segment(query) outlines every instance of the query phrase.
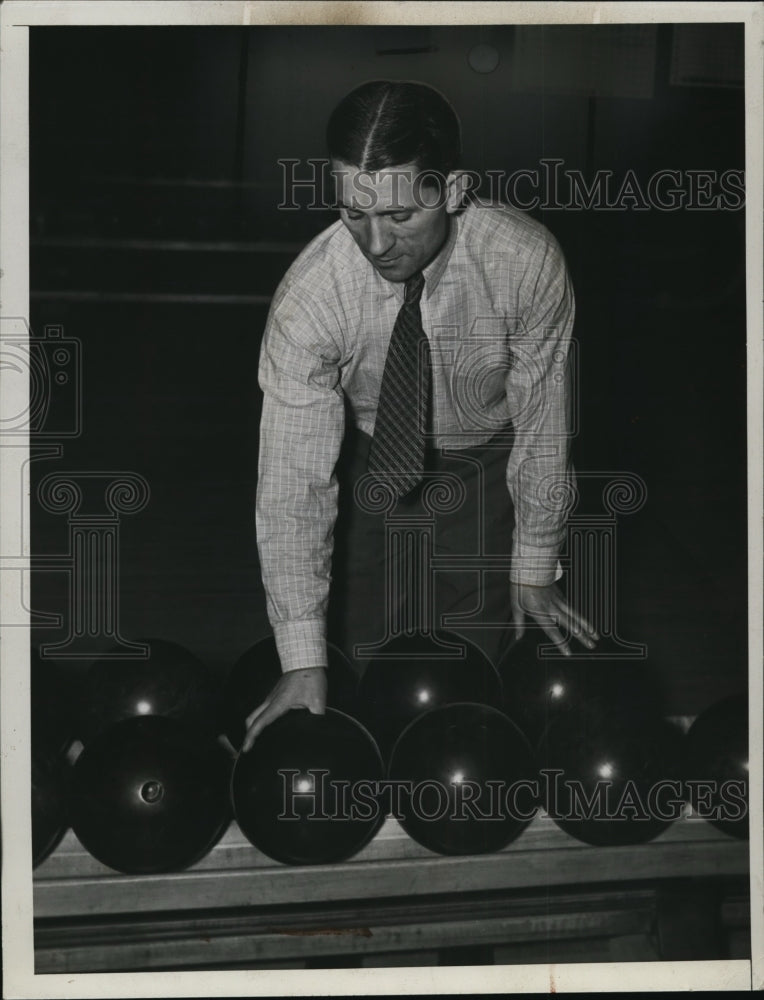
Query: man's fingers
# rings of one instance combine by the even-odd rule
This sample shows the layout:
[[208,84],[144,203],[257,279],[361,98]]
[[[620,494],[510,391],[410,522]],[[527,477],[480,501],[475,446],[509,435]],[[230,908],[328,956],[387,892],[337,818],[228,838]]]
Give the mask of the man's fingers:
[[[582,631],[590,636],[593,640],[598,640],[599,636],[596,630],[588,620],[573,607],[562,601],[560,606],[571,621],[571,630],[576,632]],[[575,625],[575,630],[572,626]]]
[[254,723],[249,725],[248,730],[242,748],[242,752],[246,752],[250,750],[255,740],[265,727],[274,721],[289,710],[289,704],[281,702],[277,699],[266,705],[263,711],[259,712],[255,717]]
[[564,616],[559,619],[558,624],[567,624],[568,628],[585,647],[589,649],[595,649],[595,641],[599,640],[599,636],[589,622],[572,607],[564,605]]
[[539,586],[513,584],[511,588],[511,603],[513,623],[518,627],[518,638],[523,635],[522,620],[527,614],[567,657],[573,655],[563,632],[574,637],[588,650],[593,650],[600,637],[596,630],[587,619],[567,603],[559,589],[555,585]]
[[274,698],[266,701],[250,715],[251,722],[247,721],[247,734],[241,747],[244,753],[251,749],[252,745],[263,730],[281,716],[287,713],[292,706],[286,698]]
[[242,752],[247,752],[264,728],[283,715],[291,709],[307,709],[313,714],[323,715],[325,711],[326,691],[325,668],[306,668],[283,674],[264,702],[255,709],[246,719],[246,734],[242,747]]
[[254,709],[245,719],[245,725],[248,729],[262,713],[265,712],[270,704],[270,698],[268,698]]
[[567,617],[569,629],[576,638],[581,638],[583,630],[580,624],[574,616],[566,609],[558,619],[558,624]]
[[594,641],[598,641],[600,637],[595,628],[589,621],[573,609],[571,609],[571,613],[577,620],[586,634]]
[[572,607],[561,599],[550,609],[531,612],[538,623],[548,632],[547,625],[551,624],[559,629],[565,629],[575,636],[587,649],[595,649],[595,641],[599,639],[599,636],[589,622]]
[[580,622],[577,615],[575,615],[571,609],[567,607],[559,610],[556,616],[556,623],[559,628],[565,629],[575,637],[582,645],[588,649],[595,649],[595,643],[585,631]]
[[558,628],[542,625],[543,628],[546,634],[562,653],[563,655],[568,657],[572,655],[570,648],[564,637]]

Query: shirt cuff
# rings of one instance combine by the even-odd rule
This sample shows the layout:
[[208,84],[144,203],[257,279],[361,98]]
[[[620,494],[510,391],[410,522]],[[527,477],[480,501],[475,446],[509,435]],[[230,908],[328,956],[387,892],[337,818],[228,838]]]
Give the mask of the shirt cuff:
[[545,550],[539,550],[532,553],[526,552],[522,557],[513,552],[510,574],[510,580],[514,583],[536,586],[548,586],[558,581],[563,575],[562,567],[555,551],[551,553]]
[[322,618],[302,621],[284,622],[274,625],[274,635],[283,672],[316,667],[327,667],[327,659],[325,623]]

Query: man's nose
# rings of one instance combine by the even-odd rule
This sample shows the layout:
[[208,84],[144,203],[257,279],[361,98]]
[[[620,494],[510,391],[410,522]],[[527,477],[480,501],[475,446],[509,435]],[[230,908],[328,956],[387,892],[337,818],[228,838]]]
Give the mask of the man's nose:
[[368,252],[373,256],[378,257],[385,256],[387,252],[391,249],[394,243],[394,236],[390,230],[389,225],[385,220],[377,219],[371,219],[368,234]]

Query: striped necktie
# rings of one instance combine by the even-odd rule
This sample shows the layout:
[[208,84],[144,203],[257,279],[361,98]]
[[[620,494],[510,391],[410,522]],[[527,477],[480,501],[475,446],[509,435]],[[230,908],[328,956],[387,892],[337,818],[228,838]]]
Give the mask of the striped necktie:
[[425,282],[423,275],[419,272],[407,280],[403,305],[398,314],[388,349],[382,380],[373,438],[369,452],[368,470],[390,486],[398,497],[406,496],[423,479],[425,443],[430,407],[430,356],[429,343],[422,327],[419,303]]

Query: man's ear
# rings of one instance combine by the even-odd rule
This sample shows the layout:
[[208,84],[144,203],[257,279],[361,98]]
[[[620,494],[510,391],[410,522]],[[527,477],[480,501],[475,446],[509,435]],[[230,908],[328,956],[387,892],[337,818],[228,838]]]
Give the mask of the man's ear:
[[467,194],[473,185],[473,179],[471,175],[468,171],[453,171],[448,174],[446,178],[446,197],[445,201],[447,212],[452,214],[458,211],[464,207],[464,202]]

